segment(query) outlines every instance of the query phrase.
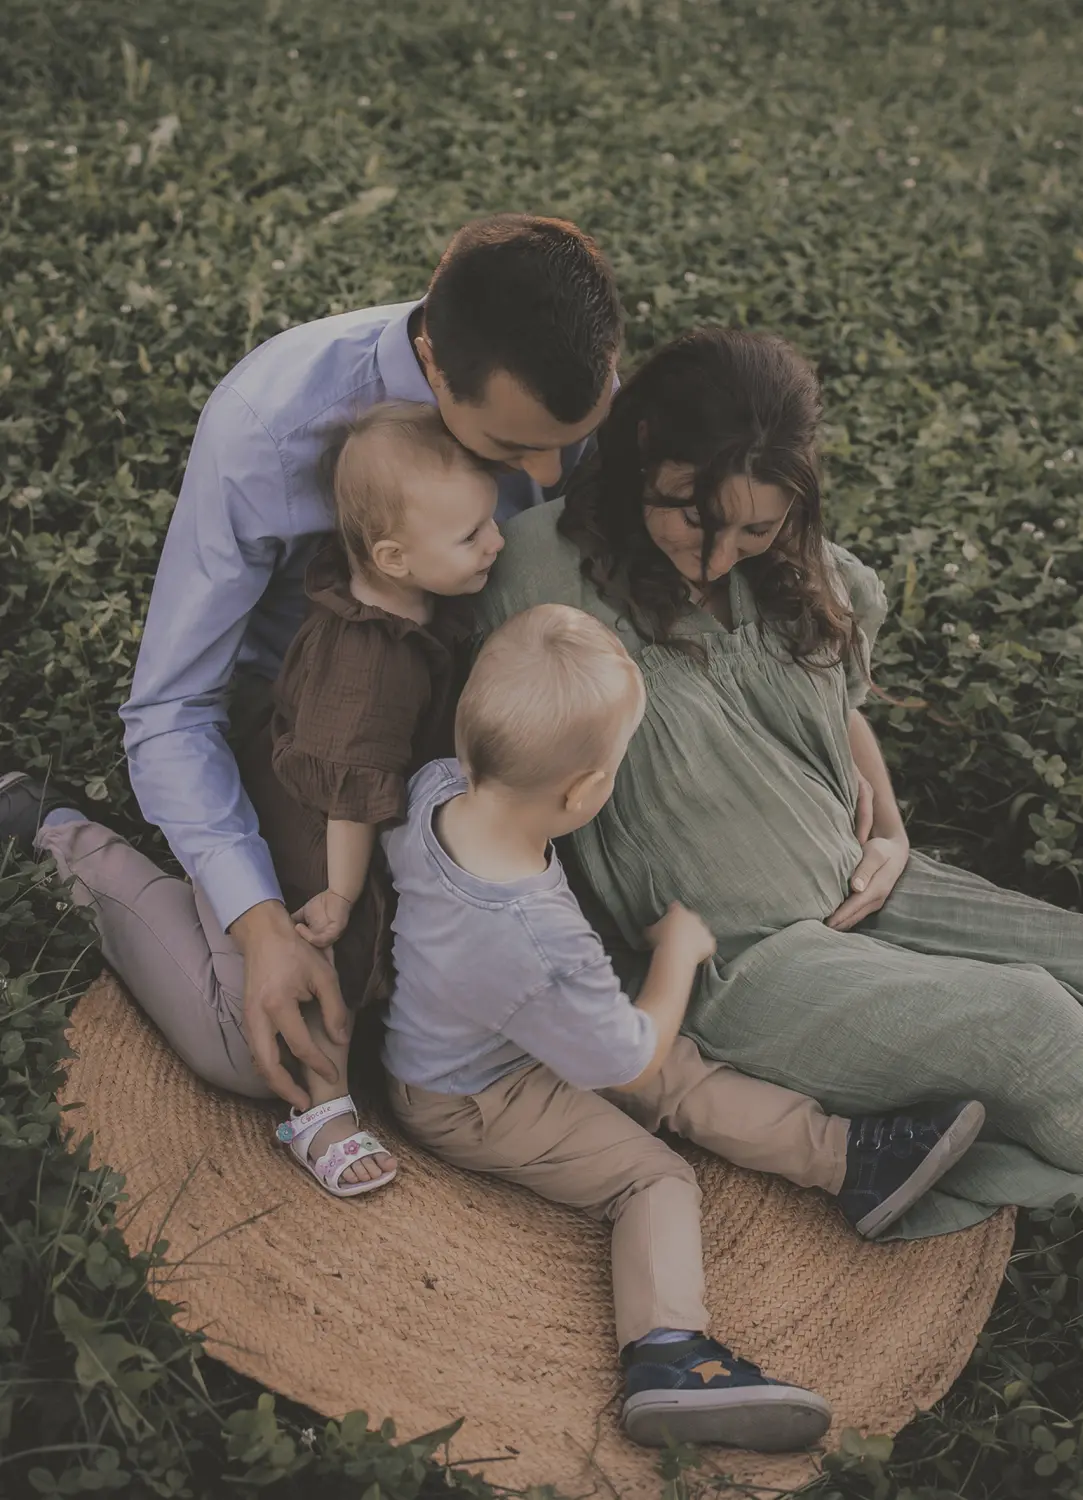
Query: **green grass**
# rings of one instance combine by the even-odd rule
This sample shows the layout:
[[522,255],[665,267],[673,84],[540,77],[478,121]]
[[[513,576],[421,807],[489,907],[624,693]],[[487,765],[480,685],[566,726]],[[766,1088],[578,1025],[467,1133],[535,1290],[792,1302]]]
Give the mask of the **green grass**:
[[[1012,5],[856,0],[561,0],[564,10],[520,0],[302,0],[41,4],[7,0],[0,63],[0,577],[0,760],[57,769],[153,851],[127,791],[116,708],[125,695],[158,550],[199,408],[217,380],[250,346],[294,321],[418,293],[450,232],[469,215],[513,207],[565,213],[595,233],[614,263],[628,310],[630,358],[697,320],[736,321],[783,331],[821,364],[828,398],[828,511],[835,533],[883,571],[895,604],[879,650],[877,719],[916,841],[1045,898],[1077,906],[1083,866],[1083,350],[1083,20],[1076,0],[1016,0]],[[65,1008],[91,971],[82,926],[33,875],[9,864],[0,875],[5,986],[0,1002],[0,1488],[17,1495],[111,1488],[141,1495],[222,1494],[222,1476],[284,1495],[356,1495],[375,1483],[406,1498],[431,1481],[422,1456],[355,1427],[301,1443],[305,1412],[257,1409],[255,1390],[194,1351],[143,1289],[146,1260],[130,1261],[112,1223],[119,1183],[62,1154],[51,1094]],[[991,1328],[951,1398],[897,1440],[843,1456],[823,1492],[849,1497],[1083,1497],[1080,1219],[1031,1215]],[[669,1492],[704,1484],[686,1470]]]

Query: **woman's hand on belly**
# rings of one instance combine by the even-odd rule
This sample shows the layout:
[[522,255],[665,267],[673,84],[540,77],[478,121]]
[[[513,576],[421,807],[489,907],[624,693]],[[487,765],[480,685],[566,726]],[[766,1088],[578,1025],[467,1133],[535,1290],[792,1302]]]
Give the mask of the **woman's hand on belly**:
[[[862,857],[850,881],[852,893],[826,920],[826,925],[834,930],[848,931],[883,906],[906,868],[910,851],[909,840],[904,831],[889,837],[872,837],[864,843]],[[858,825],[860,838],[861,815],[859,806]]]

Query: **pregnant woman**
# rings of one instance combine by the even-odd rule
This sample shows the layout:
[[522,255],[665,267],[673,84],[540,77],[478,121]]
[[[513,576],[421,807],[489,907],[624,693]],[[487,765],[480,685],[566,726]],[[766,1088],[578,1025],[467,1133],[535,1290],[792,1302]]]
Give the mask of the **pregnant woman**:
[[812,369],[781,338],[705,329],[681,337],[648,360],[618,394],[592,457],[573,477],[567,497],[519,516],[506,530],[506,548],[479,607],[484,632],[539,601],[586,609],[616,630],[643,670],[649,703],[606,808],[565,850],[582,898],[631,990],[645,966],[638,935],[676,899],[701,914],[717,938],[717,957],[703,970],[684,1027],[706,1054],[815,1097],[833,1112],[871,1112],[930,1098],[978,1097],[987,1107],[986,1137],[896,1228],[906,1238],[973,1225],[1003,1203],[1042,1207],[1083,1190],[1083,919],[912,852],[875,737],[859,710],[869,685],[869,659],[887,606],[876,574],[822,535],[816,444],[821,395]]

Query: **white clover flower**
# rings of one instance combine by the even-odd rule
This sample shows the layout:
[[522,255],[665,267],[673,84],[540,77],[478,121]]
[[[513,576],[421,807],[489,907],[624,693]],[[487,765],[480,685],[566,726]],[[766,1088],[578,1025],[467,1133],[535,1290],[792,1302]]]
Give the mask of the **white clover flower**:
[[299,51],[296,47],[288,49],[287,56],[289,60],[296,60],[299,56]]
[[948,563],[944,565],[943,572],[949,578],[953,578],[957,576],[959,572],[959,565],[954,563]]
[[1062,452],[1061,457],[1062,461],[1067,462],[1073,461],[1075,457],[1075,451],[1071,448],[1067,448]]
[[40,486],[30,485],[24,487],[21,493],[24,500],[30,502],[38,499],[44,494]]
[[912,178],[908,178],[903,181],[902,186],[908,190],[914,189],[916,186],[916,180]]
[[29,143],[25,141],[16,141],[12,148],[15,154],[24,155],[28,153],[30,149]]
[[315,1429],[311,1427],[304,1428],[300,1435],[300,1442],[303,1447],[310,1450],[315,1446],[316,1440],[316,1433]]
[[1055,531],[1063,531],[1067,528],[1068,522],[1064,517],[1058,517],[1053,523]]
[[285,269],[285,261],[279,258],[277,258],[271,261],[271,268],[276,271],[281,271]]
[[661,163],[668,166],[675,164],[676,158],[674,154],[668,151],[666,151],[661,153],[659,159]]
[[1058,139],[1053,142],[1054,149],[1059,151],[1064,149],[1065,144],[1063,140]]
[[64,147],[64,155],[71,157],[78,155],[78,147],[72,143]]
[[912,155],[907,158],[907,164],[913,167],[919,166],[921,162],[920,156]]
[[177,311],[177,306],[174,302],[170,302],[165,305],[165,310],[170,313],[173,313]]
[[42,142],[43,148],[50,150],[54,149],[56,144],[55,140],[51,138],[47,138]]
[[558,53],[552,49],[543,53],[545,60],[552,62],[558,60]]
[[647,315],[651,310],[651,306],[650,302],[641,299],[637,304],[637,312],[641,315]]
[[729,138],[728,144],[731,149],[737,150],[742,147],[742,138],[739,137]]
[[511,47],[504,49],[503,53],[504,59],[513,60],[518,57],[518,51],[515,47]]
[[369,107],[372,102],[371,97],[367,95],[360,95],[357,100],[358,106],[365,108]]
[[554,14],[554,19],[559,22],[565,23],[574,21],[576,17],[576,11],[556,11]]
[[971,632],[967,637],[967,646],[973,648],[977,649],[980,645],[980,638],[979,634],[975,632]]
[[519,99],[525,97],[527,90],[522,87],[518,87],[512,90],[512,97]]
[[782,188],[785,188],[789,186],[789,176],[784,175],[777,178],[777,185]]
[[1034,538],[1037,542],[1045,538],[1045,531],[1037,527],[1034,532]]
[[919,127],[913,123],[905,127],[904,133],[907,137],[914,138],[919,132]]
[[954,636],[956,633],[956,624],[948,622],[941,626],[941,633],[946,636]]
[[697,283],[698,278],[697,274],[692,271],[685,271],[683,278],[686,283],[690,285]]
[[1046,459],[1043,465],[1045,469],[1050,470],[1055,467],[1055,461],[1052,459]]
[[1034,523],[1027,521],[1022,523],[1020,529],[1023,533],[1030,534],[1035,532],[1036,528]]
[[171,258],[167,257],[158,260],[157,264],[161,268],[171,268],[172,264]]
[[132,310],[131,304],[125,303],[120,305],[120,312],[123,314],[129,314]]

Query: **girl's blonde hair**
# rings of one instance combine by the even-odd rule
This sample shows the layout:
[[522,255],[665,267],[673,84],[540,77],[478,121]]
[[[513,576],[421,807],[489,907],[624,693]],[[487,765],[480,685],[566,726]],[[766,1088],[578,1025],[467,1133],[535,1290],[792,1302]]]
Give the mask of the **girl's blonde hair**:
[[460,700],[455,725],[456,754],[474,786],[493,781],[517,791],[531,791],[604,767],[611,752],[621,713],[630,708],[641,688],[641,674],[616,635],[594,617],[568,606],[545,603],[513,617],[494,631],[481,649]]
[[352,561],[363,570],[371,566],[374,545],[400,532],[405,518],[408,479],[419,464],[445,468],[460,465],[489,474],[487,466],[461,446],[444,425],[437,407],[422,402],[388,401],[371,406],[348,426],[332,456],[331,482],[337,531]]

